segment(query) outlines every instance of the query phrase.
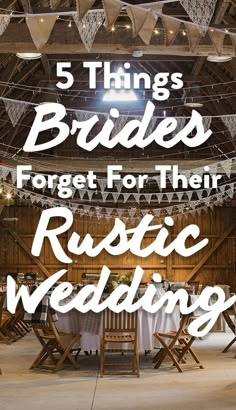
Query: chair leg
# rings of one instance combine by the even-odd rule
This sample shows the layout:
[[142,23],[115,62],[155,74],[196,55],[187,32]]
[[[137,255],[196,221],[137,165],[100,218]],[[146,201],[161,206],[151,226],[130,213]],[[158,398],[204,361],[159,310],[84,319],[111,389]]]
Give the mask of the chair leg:
[[[61,347],[63,352],[61,357],[56,366],[55,367],[54,372],[58,371],[66,359],[67,357],[69,360],[76,370],[80,370],[78,369],[80,368],[78,364],[71,355],[70,352],[72,348],[76,343],[77,341],[75,337],[66,347],[64,345],[60,344],[60,348]],[[77,338],[78,340],[78,337]]]
[[104,342],[101,337],[100,348],[100,376],[103,377],[104,373]]
[[228,351],[232,345],[236,342],[236,337],[234,337],[234,339],[226,346],[222,352],[223,353],[229,352]]

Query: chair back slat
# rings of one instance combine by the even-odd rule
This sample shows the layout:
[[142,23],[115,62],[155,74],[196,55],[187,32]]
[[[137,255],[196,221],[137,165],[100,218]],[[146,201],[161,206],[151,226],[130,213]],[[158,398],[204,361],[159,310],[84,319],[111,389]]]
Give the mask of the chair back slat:
[[132,332],[136,333],[137,329],[137,312],[129,313],[125,311],[119,312],[121,313],[116,313],[110,310],[111,309],[106,309],[103,313],[103,333],[106,332],[117,332],[119,333]]

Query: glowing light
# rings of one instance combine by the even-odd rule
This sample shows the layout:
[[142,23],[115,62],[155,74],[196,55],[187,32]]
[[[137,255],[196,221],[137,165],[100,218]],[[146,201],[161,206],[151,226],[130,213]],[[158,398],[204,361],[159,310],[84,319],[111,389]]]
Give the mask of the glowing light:
[[7,193],[6,196],[7,199],[11,199],[12,197],[11,193]]
[[[122,102],[129,101],[137,101],[138,99],[134,91],[130,89],[110,89],[104,94],[103,99],[103,101],[107,102],[112,101]],[[120,67],[117,72],[121,77],[124,75],[124,70]],[[121,78],[121,86],[123,86],[124,80],[123,82]]]
[[113,25],[111,28],[112,33],[113,32],[115,31],[115,27]]
[[159,30],[158,29],[154,29],[154,34],[158,35],[159,34]]

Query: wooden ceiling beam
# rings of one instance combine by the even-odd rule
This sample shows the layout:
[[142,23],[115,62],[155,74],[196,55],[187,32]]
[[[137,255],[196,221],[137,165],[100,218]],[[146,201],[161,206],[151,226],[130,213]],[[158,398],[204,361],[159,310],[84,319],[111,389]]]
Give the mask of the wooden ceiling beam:
[[[158,44],[154,44],[147,46],[142,43],[141,39],[137,38],[133,39],[131,36],[124,32],[120,32],[115,35],[108,33],[101,29],[97,34],[95,42],[90,53],[113,54],[132,54],[133,50],[138,47],[145,54],[162,55],[201,56],[206,56],[216,52],[214,47],[209,40],[209,44],[202,44],[197,47],[194,53],[191,52],[188,44],[184,45],[179,45],[175,44],[169,47]],[[69,30],[66,24],[56,24],[48,43],[39,51],[45,54],[76,54],[85,53],[85,47],[81,41],[76,27],[72,27]],[[34,52],[38,51],[33,43],[28,29],[25,23],[20,24],[16,23],[11,23],[0,39],[0,53]],[[235,50],[232,44],[224,46],[224,53],[230,56],[235,56]],[[19,29],[21,34],[19,37]]]

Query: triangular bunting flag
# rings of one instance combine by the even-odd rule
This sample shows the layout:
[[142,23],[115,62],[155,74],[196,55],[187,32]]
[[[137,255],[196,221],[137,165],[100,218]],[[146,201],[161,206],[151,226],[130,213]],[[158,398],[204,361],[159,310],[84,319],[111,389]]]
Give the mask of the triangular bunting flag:
[[150,203],[152,198],[152,194],[144,194],[145,198],[150,205]]
[[102,0],[103,5],[105,14],[105,26],[107,30],[110,30],[114,24],[118,17],[121,11],[124,4],[120,1],[116,0]]
[[4,14],[3,16],[3,13],[0,17],[0,36],[5,32],[6,28],[7,28],[11,18],[11,14]]
[[28,104],[20,102],[17,102],[9,99],[4,99],[4,104],[8,115],[11,122],[14,128],[16,126],[21,117],[24,113],[26,110],[28,106]]
[[149,45],[153,32],[154,29],[158,20],[158,15],[150,11],[148,14],[146,19],[140,31],[139,30],[139,35],[143,41],[146,45]]
[[203,192],[203,190],[199,190],[195,191],[197,195],[199,200],[203,199],[202,198]]
[[222,116],[222,120],[227,128],[232,138],[234,138],[236,135],[236,115],[229,115],[225,116]]
[[140,201],[140,194],[132,193],[133,197],[134,197],[136,202],[139,203]]
[[95,0],[76,0],[77,12],[79,20],[80,19],[82,19],[85,15],[92,7],[95,2]]
[[192,21],[196,24],[198,25],[199,31],[203,34],[201,35],[205,35],[207,31],[215,10],[216,4],[218,0],[180,0],[180,3],[183,7]]
[[37,16],[32,16],[32,15],[26,17],[26,23],[30,32],[31,37],[37,49],[41,49],[48,41],[53,28],[55,23],[57,19],[57,16],[48,15],[48,16],[41,17]]
[[126,203],[129,198],[131,194],[129,193],[123,193],[122,196],[123,194],[124,203]]
[[181,201],[184,194],[183,192],[176,192],[176,194],[178,198],[179,202]]
[[199,43],[201,38],[201,34],[197,26],[193,24],[189,23],[186,22],[185,25],[187,33],[189,44],[191,51],[194,52]]
[[131,7],[127,7],[127,12],[129,17],[130,17],[132,24],[133,37],[136,37],[139,33],[143,26],[149,13],[149,11],[144,9],[138,8],[134,6],[129,6]]
[[118,202],[117,201],[119,197],[120,193],[116,193],[114,191],[112,194],[114,201],[114,202]]
[[95,191],[89,190],[87,192],[89,200],[90,202],[92,198],[95,193]]
[[211,125],[212,117],[208,116],[204,116],[203,118],[202,116],[203,124],[205,132],[208,131]]
[[161,16],[162,20],[165,30],[165,32],[166,46],[170,46],[174,41],[178,33],[179,28],[182,22],[173,18],[165,17],[167,16]]
[[107,180],[105,179],[99,179],[98,182],[101,190],[103,193],[107,185]]
[[79,189],[78,191],[80,199],[83,200],[84,197],[86,192],[88,192],[84,189]]
[[222,161],[221,164],[222,169],[223,169],[227,176],[229,178],[231,174],[232,160],[233,159],[227,159],[229,160]]
[[222,53],[224,41],[225,36],[225,32],[221,31],[211,30],[211,28],[208,32],[209,35],[211,39],[212,43],[216,50],[218,55],[221,55]]
[[103,23],[104,19],[104,11],[102,10],[100,11],[93,11],[89,12],[84,16],[82,20],[79,20],[78,14],[73,16],[76,25],[78,29],[81,39],[84,45],[89,53],[91,49],[97,32],[100,27]]
[[173,198],[174,192],[169,192],[171,193],[166,193],[167,199],[168,197],[168,202],[170,203],[171,202]]

